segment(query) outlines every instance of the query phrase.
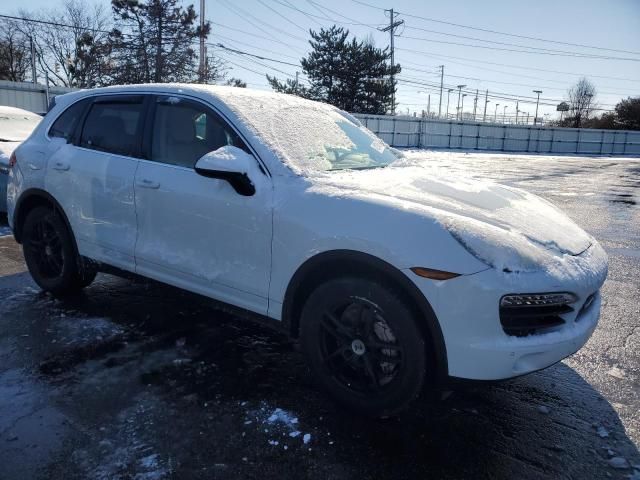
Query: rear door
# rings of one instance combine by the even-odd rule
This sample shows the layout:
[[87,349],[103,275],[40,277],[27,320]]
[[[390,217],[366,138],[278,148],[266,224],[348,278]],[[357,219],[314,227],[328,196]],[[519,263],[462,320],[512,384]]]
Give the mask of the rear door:
[[228,123],[209,107],[197,101],[177,96],[158,96],[151,109],[148,132],[148,160],[140,160],[135,182],[138,235],[136,250],[137,272],[159,280],[261,313],[266,313],[271,261],[272,203],[272,191],[270,179],[256,161],[256,171],[251,174],[256,188],[255,196],[240,196],[226,181],[200,176],[193,168],[200,157],[225,145],[233,145],[250,152],[247,146]]
[[[46,178],[47,189],[61,204],[68,216],[81,254],[130,271],[135,271],[134,257],[137,225],[134,196],[134,179],[140,153],[145,111],[145,97],[141,95],[111,95],[95,97],[85,109],[83,120],[75,131],[72,143],[65,143],[49,159]],[[55,132],[55,122],[50,132]]]

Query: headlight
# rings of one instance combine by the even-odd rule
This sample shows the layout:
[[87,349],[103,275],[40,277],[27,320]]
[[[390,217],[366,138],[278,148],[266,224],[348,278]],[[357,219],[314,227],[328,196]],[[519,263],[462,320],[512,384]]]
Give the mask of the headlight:
[[544,306],[560,306],[570,304],[576,302],[577,298],[574,294],[566,292],[560,293],[534,294],[512,294],[503,296],[500,302],[500,307],[521,307]]

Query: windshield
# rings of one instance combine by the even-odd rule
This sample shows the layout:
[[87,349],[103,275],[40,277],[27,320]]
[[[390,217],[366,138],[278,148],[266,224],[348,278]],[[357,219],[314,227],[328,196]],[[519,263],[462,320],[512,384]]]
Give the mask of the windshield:
[[26,139],[41,120],[41,117],[35,114],[17,109],[7,109],[0,110],[0,141],[11,142],[20,142]]
[[278,109],[271,122],[271,134],[278,146],[295,165],[303,170],[325,171],[351,169],[366,169],[386,166],[398,158],[394,152],[381,140],[364,127],[355,123],[337,110],[323,105],[314,105],[309,102],[304,108],[296,107],[286,107]]

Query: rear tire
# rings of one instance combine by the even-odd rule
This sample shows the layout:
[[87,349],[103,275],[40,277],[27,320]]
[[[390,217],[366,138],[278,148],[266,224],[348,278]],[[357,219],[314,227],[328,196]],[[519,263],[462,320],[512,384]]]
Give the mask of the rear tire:
[[95,266],[92,262],[83,260],[77,253],[71,233],[60,215],[52,208],[41,206],[35,208],[28,213],[23,226],[23,254],[30,273],[36,283],[44,290],[58,296],[63,296],[75,293],[87,286],[93,281],[97,273]]
[[309,364],[319,382],[335,400],[352,411],[369,416],[383,417],[395,414],[406,408],[420,393],[425,380],[434,369],[428,350],[432,346],[426,341],[418,325],[419,320],[410,306],[399,292],[391,286],[371,279],[356,277],[332,279],[321,285],[312,292],[302,310],[300,335],[301,343]]

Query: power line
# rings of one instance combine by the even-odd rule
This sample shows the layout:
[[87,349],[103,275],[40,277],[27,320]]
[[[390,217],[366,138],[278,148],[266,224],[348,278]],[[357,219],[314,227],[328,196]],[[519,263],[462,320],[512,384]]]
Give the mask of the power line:
[[629,61],[640,62],[640,58],[620,57],[574,53],[569,52],[565,53],[556,53],[540,51],[522,50],[510,48],[506,48],[483,45],[476,45],[472,44],[440,40],[429,39],[421,37],[414,37],[405,35],[402,37],[409,39],[433,43],[447,44],[475,48],[489,49],[494,51],[496,50],[520,53],[535,54],[539,55],[562,56],[580,58]]
[[[566,91],[567,87],[567,82],[554,82],[557,83],[561,83],[566,86],[564,88],[556,87],[550,87],[545,85],[535,84],[525,84],[514,82],[503,81],[491,79],[485,79],[477,77],[472,77],[468,76],[451,74],[449,73],[446,77],[459,78],[486,83],[493,83],[518,86],[534,88],[543,87],[549,90]],[[409,67],[401,67],[405,70],[430,74],[434,74],[437,72]],[[598,91],[598,93],[605,95],[612,95],[629,96],[632,94],[618,92]],[[550,80],[540,79],[545,82],[553,82]]]
[[293,35],[258,18],[253,15],[240,7],[231,4],[225,0],[219,0],[222,4],[236,15],[260,30],[265,34],[270,35],[270,33],[252,21],[251,19],[253,19],[260,24],[265,26],[279,33],[301,42],[305,42],[305,40],[297,36]]
[[[557,44],[561,45],[593,49],[621,53],[640,55],[640,52],[615,49],[584,44],[567,42],[523,35],[504,32],[478,27],[451,22],[418,15],[411,14],[404,12],[398,12],[407,17],[414,18],[430,22],[442,24],[478,31],[517,38]],[[350,0],[355,3],[379,10],[383,10],[385,9],[360,0]]]
[[[571,75],[615,80],[635,82],[640,82],[640,79],[630,79],[618,77],[614,77],[590,74],[543,69],[533,67],[502,63],[467,58],[449,55],[427,54],[422,51],[411,49],[396,47],[397,50],[405,51],[423,56],[438,58],[441,58],[450,61],[451,58],[459,59],[471,62],[501,66],[512,68],[537,71],[567,75]],[[483,67],[475,67],[479,69]]]
[[296,23],[291,20],[287,17],[276,10],[267,4],[262,0],[257,0],[259,3],[273,12],[284,20],[306,33],[308,33],[308,30],[302,27]]
[[264,40],[270,41],[272,42],[281,44],[288,47],[295,52],[295,49],[289,44],[280,40],[270,37],[259,35],[254,33],[239,29],[215,22],[211,22],[212,24],[222,28],[224,28],[240,33]]
[[[562,53],[575,54],[581,56],[585,55],[591,57],[592,54],[583,54],[579,52],[570,52],[563,50],[550,49],[525,45],[489,40],[476,37],[462,35],[421,28],[422,27],[406,26],[407,29],[422,31],[435,34],[465,39],[500,45],[537,50],[548,52]],[[596,58],[604,57],[609,58],[605,56],[597,56]]]
[[255,58],[262,60],[274,62],[282,64],[296,67],[300,67],[300,65],[289,62],[279,60],[254,54],[248,52],[235,49],[227,47],[220,43],[213,44],[208,42],[208,45],[216,46],[232,53],[243,55]]

